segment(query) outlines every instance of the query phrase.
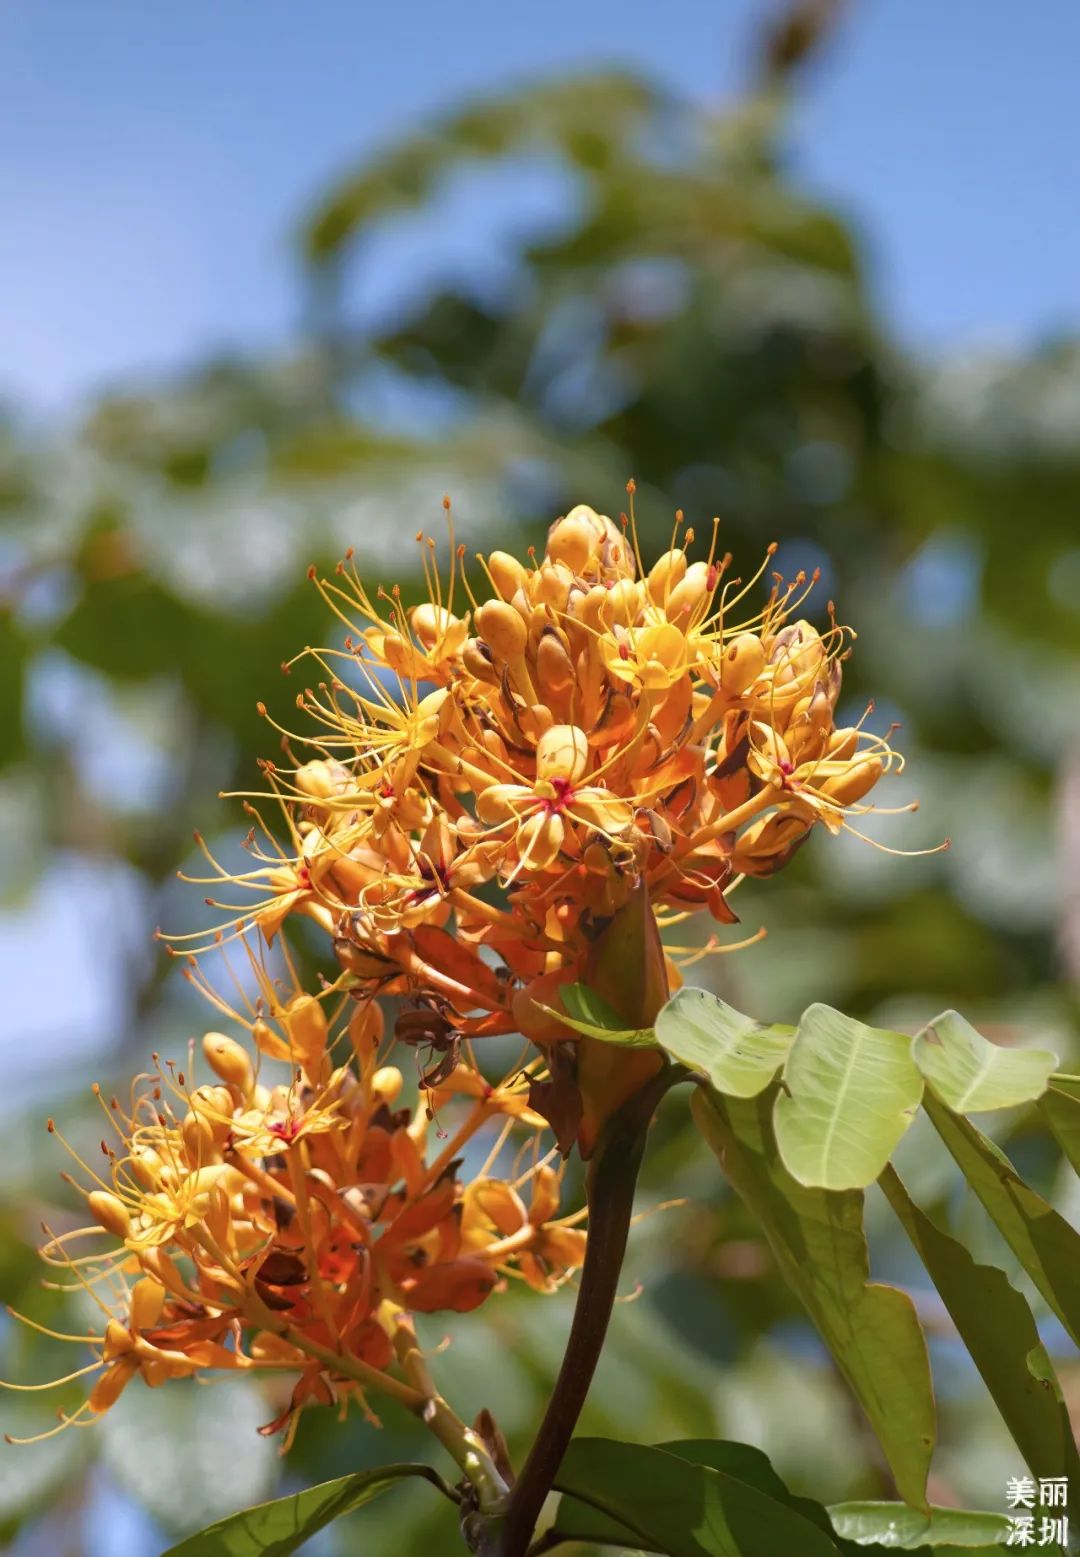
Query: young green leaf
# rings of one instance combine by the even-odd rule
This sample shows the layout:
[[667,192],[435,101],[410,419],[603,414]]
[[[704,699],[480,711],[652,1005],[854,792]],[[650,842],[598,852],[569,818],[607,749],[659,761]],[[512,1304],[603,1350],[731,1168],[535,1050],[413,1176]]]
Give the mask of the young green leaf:
[[1008,1157],[962,1116],[953,1113],[928,1093],[925,1106],[937,1130],[974,1191],[1034,1283],[1076,1343],[1080,1346],[1080,1234],[1020,1178]]
[[656,1038],[661,1048],[673,1059],[705,1074],[718,1093],[744,1098],[755,1096],[766,1088],[790,1050],[795,1029],[789,1026],[764,1024],[744,1015],[708,991],[695,988],[682,988],[667,1003],[656,1018]]
[[559,993],[564,1008],[561,1012],[545,1006],[540,1008],[574,1031],[606,1042],[629,1047],[657,1047],[656,1038],[651,1028],[628,1028],[624,1020],[604,998],[585,984],[573,983],[560,987]]
[[923,1080],[910,1054],[910,1041],[899,1034],[869,1027],[821,1004],[811,1006],[802,1016],[784,1067],[784,1092],[777,1100],[774,1119],[777,1145],[789,1173],[803,1185],[838,1190],[863,1188],[877,1178],[915,1116],[923,1091]]
[[[634,1543],[672,1557],[776,1557],[780,1553],[798,1553],[800,1557],[836,1557],[837,1547],[832,1537],[789,1504],[728,1473],[657,1448],[602,1439],[577,1438],[571,1443],[554,1483],[558,1490],[606,1517],[601,1528],[616,1532],[620,1541],[628,1531]],[[612,1539],[610,1535],[589,1538]]]
[[946,1547],[950,1550],[975,1551],[987,1548],[1000,1549],[1011,1528],[1009,1518],[999,1513],[932,1507],[927,1516],[899,1502],[849,1502],[831,1506],[828,1511],[836,1532],[860,1546],[875,1543],[888,1549],[908,1551]]
[[1021,1454],[1036,1478],[1067,1477],[1080,1484],[1080,1462],[1062,1392],[1027,1302],[998,1267],[978,1264],[964,1246],[939,1228],[911,1198],[894,1168],[890,1165],[880,1179],[882,1188],[920,1257]]
[[935,1437],[935,1412],[926,1343],[912,1301],[896,1288],[870,1283],[867,1247],[862,1227],[863,1199],[861,1192],[832,1193],[799,1185],[781,1162],[770,1125],[775,1089],[752,1100],[724,1099],[698,1088],[691,1103],[694,1119],[721,1162],[726,1177],[754,1215],[770,1245],[782,1274],[800,1299],[865,1412],[882,1445],[901,1495],[913,1505],[924,1509],[926,1479]]
[[918,1068],[938,1097],[955,1112],[967,1114],[1017,1105],[1038,1099],[1046,1089],[1048,1079],[1058,1062],[1057,1056],[1048,1050],[1003,1048],[990,1042],[956,1011],[946,1011],[924,1027],[912,1042],[912,1054]]
[[365,1505],[404,1477],[420,1477],[432,1483],[439,1491],[456,1502],[454,1495],[433,1468],[422,1464],[397,1464],[351,1474],[239,1512],[213,1524],[168,1549],[162,1557],[287,1557],[332,1521]]

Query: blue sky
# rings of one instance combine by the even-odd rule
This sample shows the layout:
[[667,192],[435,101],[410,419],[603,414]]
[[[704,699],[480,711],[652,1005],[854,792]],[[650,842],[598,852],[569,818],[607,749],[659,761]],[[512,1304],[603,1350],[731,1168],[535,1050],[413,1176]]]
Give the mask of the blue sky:
[[[704,99],[719,100],[743,77],[749,22],[766,0],[590,0],[511,7],[493,0],[374,7],[359,0],[191,0],[169,5],[139,0],[11,0],[0,15],[3,237],[0,241],[0,393],[42,412],[68,408],[104,382],[189,362],[222,345],[257,346],[283,339],[295,323],[298,295],[289,239],[309,197],[333,174],[433,109],[533,73],[614,63],[643,69]],[[1078,110],[1073,77],[1080,40],[1080,10],[1069,0],[1045,0],[1030,9],[1000,0],[856,0],[839,41],[804,95],[792,150],[808,182],[841,202],[866,233],[876,284],[901,337],[924,349],[1034,340],[1077,321],[1080,230],[1076,221]]]

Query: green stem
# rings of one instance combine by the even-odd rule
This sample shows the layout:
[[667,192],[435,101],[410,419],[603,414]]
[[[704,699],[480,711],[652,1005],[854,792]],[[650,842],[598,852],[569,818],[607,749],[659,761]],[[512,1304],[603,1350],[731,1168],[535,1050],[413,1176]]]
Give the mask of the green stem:
[[544,1417],[528,1457],[511,1491],[505,1516],[495,1522],[479,1520],[472,1533],[472,1548],[477,1557],[525,1557],[540,1513],[574,1431],[600,1357],[618,1287],[632,1213],[636,1183],[652,1115],[666,1090],[685,1075],[683,1068],[666,1066],[606,1122],[589,1165],[587,1188],[589,1211],[588,1240],[572,1325],[561,1367]]

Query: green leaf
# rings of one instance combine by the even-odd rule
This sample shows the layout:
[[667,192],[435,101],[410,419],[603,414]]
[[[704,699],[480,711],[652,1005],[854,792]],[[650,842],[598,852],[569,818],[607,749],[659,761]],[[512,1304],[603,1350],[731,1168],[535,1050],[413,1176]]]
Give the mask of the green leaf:
[[[690,1463],[722,1472],[793,1508],[830,1537],[833,1533],[827,1512],[821,1504],[791,1494],[763,1451],[753,1446],[730,1440],[676,1440],[653,1446]],[[635,1533],[612,1517],[569,1496],[564,1496],[560,1503],[554,1527],[564,1540],[614,1545],[633,1546],[637,1539]]]
[[1039,1100],[1039,1109],[1074,1170],[1080,1175],[1080,1082],[1068,1077],[1052,1076],[1047,1090]]
[[1057,1056],[1048,1050],[1002,1048],[990,1042],[956,1011],[946,1011],[924,1027],[912,1042],[912,1055],[919,1069],[938,1097],[957,1113],[970,1113],[1014,1106],[1038,1099],[1046,1089],[1048,1077],[1058,1063]]
[[751,1100],[723,1099],[699,1089],[691,1102],[695,1120],[720,1161],[725,1175],[761,1226],[782,1273],[803,1304],[863,1408],[882,1445],[901,1495],[912,1505],[925,1508],[925,1484],[935,1437],[935,1412],[926,1343],[911,1299],[892,1287],[869,1283],[868,1253],[862,1226],[864,1196],[858,1191],[832,1193],[800,1185],[787,1171],[776,1148],[770,1118],[776,1089]]
[[803,1013],[784,1070],[784,1094],[777,1099],[774,1121],[778,1148],[788,1171],[802,1184],[836,1190],[861,1189],[877,1178],[916,1114],[924,1084],[910,1053],[910,1040],[898,1034],[869,1027],[819,1003]]
[[1010,1519],[999,1513],[932,1507],[927,1516],[899,1502],[844,1502],[828,1509],[836,1533],[860,1545],[874,1544],[882,1548],[909,1551],[944,1547],[972,1550],[1001,1547],[1010,1529]]
[[836,1557],[837,1548],[832,1538],[790,1506],[729,1473],[689,1461],[663,1449],[599,1439],[579,1438],[571,1443],[555,1481],[556,1489],[610,1518],[637,1543],[672,1557],[777,1557],[778,1553],[799,1553],[799,1557]]
[[358,1472],[240,1512],[219,1521],[170,1548],[161,1557],[287,1557],[330,1522],[365,1505],[400,1480],[408,1476],[426,1479],[453,1501],[453,1494],[433,1468],[420,1464],[399,1464]]
[[1080,1463],[1061,1389],[1027,1302],[998,1267],[978,1264],[962,1244],[940,1229],[911,1198],[891,1165],[882,1176],[881,1186],[920,1257],[1027,1465],[1036,1477],[1066,1477],[1080,1481]]
[[627,1028],[624,1020],[604,998],[585,984],[573,983],[559,988],[564,1011],[560,1012],[546,1007],[540,1007],[576,1032],[608,1042],[633,1047],[657,1047],[656,1039],[652,1028]]
[[765,1089],[789,1053],[795,1029],[789,1026],[764,1024],[744,1015],[708,991],[695,988],[682,988],[668,1001],[656,1019],[656,1039],[670,1057],[706,1075],[717,1092],[741,1098],[753,1097]]
[[1076,1344],[1080,1346],[1080,1234],[1039,1195],[1022,1181],[1006,1155],[982,1135],[966,1118],[953,1113],[928,1093],[925,1105],[934,1125],[974,1191],[1034,1283]]

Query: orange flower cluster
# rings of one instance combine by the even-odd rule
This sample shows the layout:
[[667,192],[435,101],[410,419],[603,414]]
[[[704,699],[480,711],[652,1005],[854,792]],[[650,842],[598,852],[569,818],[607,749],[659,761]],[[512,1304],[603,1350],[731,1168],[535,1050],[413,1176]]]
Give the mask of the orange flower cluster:
[[[788,861],[818,821],[833,832],[849,828],[880,776],[900,762],[885,739],[833,720],[850,633],[831,618],[823,633],[797,614],[814,579],[775,580],[761,608],[747,604],[775,549],[747,583],[729,577],[731,558],[715,554],[691,561],[688,531],[646,571],[632,529],[581,505],[552,525],[544,556],[524,564],[502,551],[480,559],[492,597],[477,601],[452,538],[448,580],[439,575],[433,541],[420,537],[429,585],[428,601],[406,610],[397,589],[371,597],[349,555],[318,588],[349,630],[342,649],[303,652],[322,675],[296,698],[315,726],[300,735],[281,729],[287,753],[303,742],[314,754],[290,768],[265,764],[285,822],[283,840],[256,810],[255,869],[235,877],[211,860],[216,876],[253,895],[249,903],[221,905],[271,941],[290,914],[311,917],[330,936],[345,988],[358,995],[397,995],[418,1008],[401,1019],[452,1048],[462,1037],[519,1032],[544,1046],[578,1037],[557,1019],[559,984],[596,976],[596,947],[607,926],[639,894],[661,927],[703,910],[722,925],[737,921],[727,896],[742,877],[770,875]],[[605,1099],[586,1096],[583,1148],[589,1150],[598,1120],[638,1078],[645,1060],[621,1057],[622,1079]],[[652,981],[654,1008],[679,977],[670,958]],[[624,998],[613,1003],[633,1023],[649,1022],[656,1012]]]
[[[592,1152],[605,1119],[663,1063],[656,1049],[624,1049],[584,1036],[561,1019],[561,985],[584,980],[634,1026],[648,1025],[681,975],[659,931],[701,911],[723,926],[737,922],[728,895],[741,879],[779,870],[819,822],[831,833],[850,828],[880,776],[900,763],[885,739],[834,722],[849,634],[831,616],[823,632],[798,614],[813,580],[775,578],[761,605],[748,604],[775,550],[747,583],[730,577],[729,556],[693,560],[679,520],[670,548],[646,571],[633,529],[580,506],[551,526],[544,556],[524,564],[500,550],[480,559],[491,593],[477,600],[452,535],[447,579],[435,564],[436,543],[421,537],[429,599],[407,610],[397,589],[370,596],[349,555],[318,589],[348,629],[341,648],[302,651],[317,675],[296,701],[312,722],[301,734],[281,729],[287,762],[263,764],[280,818],[273,825],[249,796],[251,868],[235,873],[206,852],[214,887],[246,894],[240,903],[210,899],[231,921],[209,936],[186,937],[192,977],[218,1007],[247,1028],[262,1058],[288,1063],[289,1080],[268,1086],[244,1049],[219,1033],[203,1042],[216,1081],[193,1088],[166,1066],[125,1113],[108,1109],[122,1144],[88,1194],[96,1225],[118,1240],[112,1255],[75,1258],[59,1237],[44,1252],[76,1273],[105,1310],[89,1412],[105,1409],[137,1373],[148,1383],[210,1367],[284,1369],[298,1378],[278,1428],[307,1400],[345,1400],[372,1387],[407,1398],[458,1449],[462,1430],[436,1401],[410,1330],[410,1313],[475,1308],[507,1274],[549,1291],[582,1263],[585,1233],[558,1212],[558,1176],[535,1143],[546,1118],[562,1148]],[[457,1152],[480,1125],[497,1116],[532,1133],[532,1166],[511,1182],[489,1176],[494,1154],[468,1185],[459,1182]],[[244,942],[259,994],[234,1010],[208,984],[196,959],[234,937]],[[300,917],[323,931],[334,975],[313,995],[300,990],[282,926]],[[402,1072],[386,1063],[378,997],[394,1001],[393,1043],[422,1051],[427,1108],[395,1111]],[[475,1040],[514,1033],[538,1045],[503,1084],[491,1085],[477,1066]],[[430,1115],[456,1098],[469,1109],[449,1144],[429,1162],[423,1148]],[[352,1048],[351,1064],[333,1060],[334,1044]]]
[[[105,1107],[118,1148],[103,1140],[104,1168],[100,1174],[80,1161],[93,1226],[49,1238],[43,1257],[66,1270],[101,1309],[101,1333],[69,1338],[93,1345],[97,1360],[74,1375],[98,1373],[82,1410],[61,1418],[60,1428],[107,1410],[136,1375],[150,1386],[210,1369],[284,1371],[296,1380],[282,1412],[263,1431],[285,1430],[289,1442],[303,1404],[362,1401],[372,1388],[429,1411],[433,1397],[411,1331],[410,1314],[476,1309],[507,1276],[518,1275],[539,1291],[554,1291],[584,1259],[580,1215],[559,1219],[559,1176],[539,1154],[541,1119],[528,1109],[526,1076],[492,1087],[473,1068],[457,1063],[415,1113],[395,1107],[404,1082],[400,1070],[380,1062],[381,1016],[376,1005],[338,1002],[351,1012],[336,1039],[353,1050],[350,1062],[338,1065],[323,1003],[298,993],[282,1005],[266,982],[261,1013],[249,1024],[263,1053],[291,1061],[291,1079],[273,1086],[262,1079],[245,1047],[222,1033],[208,1033],[201,1046],[214,1080],[197,1086],[169,1064],[139,1081],[128,1112],[115,1100]],[[502,1126],[488,1160],[494,1162],[515,1123],[527,1131],[533,1159],[511,1183],[481,1169],[466,1186],[458,1179],[459,1150],[491,1120]],[[429,1161],[424,1151],[430,1118],[466,1108],[452,1139]],[[74,1244],[111,1234],[109,1251],[80,1255]]]

